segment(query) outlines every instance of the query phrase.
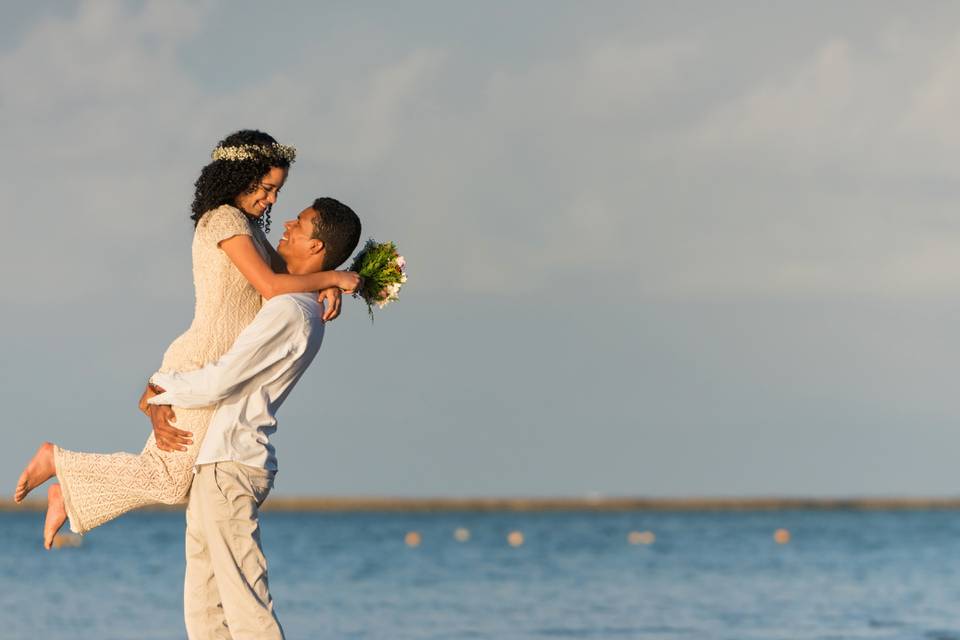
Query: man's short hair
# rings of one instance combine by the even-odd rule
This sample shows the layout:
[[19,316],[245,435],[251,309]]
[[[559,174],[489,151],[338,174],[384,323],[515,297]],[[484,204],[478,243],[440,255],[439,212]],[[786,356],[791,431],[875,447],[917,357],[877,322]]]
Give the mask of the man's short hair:
[[326,248],[326,252],[323,269],[330,270],[337,268],[348,258],[357,246],[361,233],[361,223],[359,218],[352,209],[335,199],[328,197],[322,197],[315,200],[312,207],[318,213],[314,226],[313,238],[323,241]]

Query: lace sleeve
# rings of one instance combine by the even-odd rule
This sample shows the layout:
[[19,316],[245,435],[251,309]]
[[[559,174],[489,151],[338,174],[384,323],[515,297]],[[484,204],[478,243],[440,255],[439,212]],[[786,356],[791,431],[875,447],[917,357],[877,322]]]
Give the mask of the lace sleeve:
[[197,233],[202,233],[203,240],[217,246],[222,241],[237,235],[245,235],[252,236],[252,231],[246,216],[238,209],[229,205],[224,205],[205,213],[198,224]]

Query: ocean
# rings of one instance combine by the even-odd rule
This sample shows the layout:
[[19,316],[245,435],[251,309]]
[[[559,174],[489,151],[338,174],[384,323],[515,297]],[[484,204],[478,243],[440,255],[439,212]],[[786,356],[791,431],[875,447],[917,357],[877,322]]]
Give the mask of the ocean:
[[[784,511],[774,512],[483,513],[263,513],[262,530],[275,604],[288,638],[453,639],[610,638],[631,639],[887,639],[960,640],[960,511]],[[86,535],[79,547],[44,551],[40,542],[41,512],[0,513],[0,639],[182,639],[183,513],[131,513]]]

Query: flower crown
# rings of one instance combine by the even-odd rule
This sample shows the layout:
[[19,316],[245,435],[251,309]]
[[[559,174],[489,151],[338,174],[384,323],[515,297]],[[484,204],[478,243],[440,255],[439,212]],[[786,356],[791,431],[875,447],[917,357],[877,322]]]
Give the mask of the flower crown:
[[238,161],[259,159],[276,160],[283,160],[293,163],[297,154],[294,147],[274,143],[266,145],[245,144],[241,145],[224,147],[216,147],[211,154],[211,158],[215,161],[219,160]]

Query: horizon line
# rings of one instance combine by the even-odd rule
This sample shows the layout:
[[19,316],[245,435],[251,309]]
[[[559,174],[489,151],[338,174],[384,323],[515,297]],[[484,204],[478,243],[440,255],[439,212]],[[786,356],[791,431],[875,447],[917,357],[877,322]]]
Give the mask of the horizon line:
[[[278,497],[265,501],[261,510],[265,512],[545,512],[558,511],[614,512],[645,511],[754,511],[819,510],[960,510],[960,496],[954,497],[782,497],[772,496],[740,497],[459,497],[325,496],[303,497]],[[0,501],[0,512],[41,511],[47,507],[44,499],[27,500],[20,504],[5,499]],[[185,503],[176,505],[151,505],[138,511],[178,511],[186,507]]]

